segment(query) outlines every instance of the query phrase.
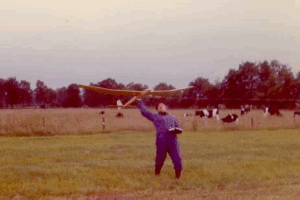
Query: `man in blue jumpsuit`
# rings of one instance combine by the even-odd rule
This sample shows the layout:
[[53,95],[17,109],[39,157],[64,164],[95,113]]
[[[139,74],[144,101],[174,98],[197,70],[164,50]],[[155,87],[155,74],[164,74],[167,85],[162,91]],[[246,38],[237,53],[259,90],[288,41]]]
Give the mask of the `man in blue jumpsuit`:
[[168,153],[173,162],[175,173],[175,177],[179,180],[182,169],[182,160],[180,152],[179,144],[177,139],[177,135],[169,132],[169,129],[173,127],[180,127],[177,122],[174,116],[167,113],[166,107],[163,103],[159,103],[156,107],[157,113],[152,113],[148,111],[141,99],[138,99],[138,107],[140,110],[141,114],[153,123],[156,129],[157,134],[156,135],[156,148],[155,171],[155,175],[159,175],[162,167],[166,158],[167,154]]

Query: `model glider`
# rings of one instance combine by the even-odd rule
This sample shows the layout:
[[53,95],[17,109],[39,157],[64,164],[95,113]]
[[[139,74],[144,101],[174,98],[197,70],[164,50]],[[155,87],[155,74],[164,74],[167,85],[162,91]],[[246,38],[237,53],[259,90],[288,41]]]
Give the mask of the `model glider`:
[[170,90],[166,90],[154,91],[150,89],[146,89],[142,91],[128,90],[120,90],[110,89],[99,87],[90,86],[82,85],[78,85],[78,87],[94,91],[100,93],[114,95],[119,95],[134,96],[134,97],[130,99],[127,103],[122,106],[118,106],[118,107],[124,108],[131,104],[133,102],[138,98],[147,95],[158,96],[162,96],[166,95],[193,88],[192,86],[185,88],[176,89]]

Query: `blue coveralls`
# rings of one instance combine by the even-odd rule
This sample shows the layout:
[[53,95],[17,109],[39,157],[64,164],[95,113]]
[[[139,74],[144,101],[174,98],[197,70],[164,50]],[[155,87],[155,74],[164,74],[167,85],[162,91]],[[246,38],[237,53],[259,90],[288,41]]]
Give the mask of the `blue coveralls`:
[[181,128],[178,124],[174,116],[170,114],[163,115],[156,113],[152,113],[148,111],[144,104],[142,100],[138,100],[138,106],[140,110],[141,114],[149,120],[152,121],[156,129],[157,134],[156,135],[156,150],[155,169],[159,169],[160,170],[163,165],[166,158],[168,152],[173,163],[174,167],[175,170],[182,171],[182,160],[179,145],[176,134],[173,134],[168,131],[170,127],[179,127]]

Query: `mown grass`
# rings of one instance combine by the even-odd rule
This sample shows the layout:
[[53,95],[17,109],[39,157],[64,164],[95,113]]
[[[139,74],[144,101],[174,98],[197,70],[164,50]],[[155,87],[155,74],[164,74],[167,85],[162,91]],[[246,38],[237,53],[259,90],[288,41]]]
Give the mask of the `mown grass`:
[[[172,164],[168,156],[160,178],[154,177],[153,172],[155,153],[155,135],[153,131],[149,133],[125,132],[107,134],[58,136],[48,137],[44,136],[30,137],[3,137],[0,141],[0,198],[11,197],[16,195],[31,198],[61,197],[78,195],[107,194],[134,196],[142,198],[151,198],[163,195],[167,198],[170,193],[175,198],[181,194],[192,194],[196,197],[202,194],[204,190],[210,194],[223,190],[235,195],[245,192],[245,187],[255,188],[264,187],[270,188],[281,185],[291,186],[300,184],[300,161],[299,130],[275,130],[271,131],[244,131],[224,132],[220,131],[186,132],[179,137],[182,153],[184,169],[180,182],[175,182]],[[290,194],[288,190],[285,194]]]

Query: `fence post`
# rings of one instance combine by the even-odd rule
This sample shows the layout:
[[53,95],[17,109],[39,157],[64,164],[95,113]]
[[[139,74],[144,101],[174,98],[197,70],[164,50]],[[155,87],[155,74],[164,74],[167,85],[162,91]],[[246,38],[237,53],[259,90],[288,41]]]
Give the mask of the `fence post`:
[[45,128],[45,117],[43,117],[43,128]]
[[251,123],[252,129],[254,126],[254,120],[252,116],[251,118]]
[[105,130],[105,117],[102,117],[102,130]]

